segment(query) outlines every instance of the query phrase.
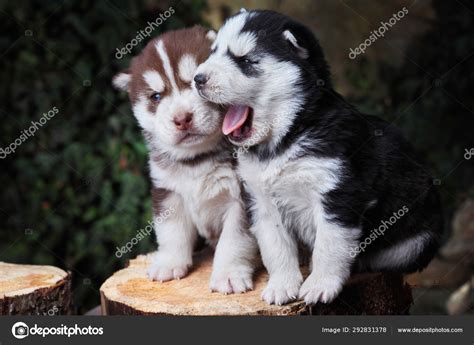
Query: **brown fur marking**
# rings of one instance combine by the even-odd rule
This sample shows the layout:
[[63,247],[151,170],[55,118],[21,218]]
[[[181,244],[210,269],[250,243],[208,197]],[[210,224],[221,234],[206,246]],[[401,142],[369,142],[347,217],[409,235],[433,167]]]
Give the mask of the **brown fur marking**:
[[[171,83],[164,70],[163,63],[160,58],[156,48],[157,43],[162,40],[172,68],[177,86],[180,90],[192,87],[188,83],[182,80],[179,75],[178,65],[183,55],[188,54],[194,57],[198,65],[206,60],[210,52],[211,41],[206,36],[208,30],[200,26],[195,26],[191,28],[178,30],[165,33],[151,40],[140,54],[132,59],[131,67],[130,69],[132,76],[129,92],[132,103],[136,103],[139,96],[143,94],[150,98],[153,92],[143,78],[144,72],[152,70],[158,72],[164,81],[165,87],[161,97],[165,97],[171,93]],[[157,102],[150,102],[149,110],[152,111],[156,110]]]

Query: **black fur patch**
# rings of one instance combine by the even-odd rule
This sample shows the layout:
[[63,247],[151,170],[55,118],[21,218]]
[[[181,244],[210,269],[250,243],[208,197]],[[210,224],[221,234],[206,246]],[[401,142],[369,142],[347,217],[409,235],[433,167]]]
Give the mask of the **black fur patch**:
[[228,48],[226,54],[241,71],[245,75],[248,77],[253,77],[260,76],[261,72],[258,67],[258,60],[256,57],[248,55],[242,56],[235,56]]

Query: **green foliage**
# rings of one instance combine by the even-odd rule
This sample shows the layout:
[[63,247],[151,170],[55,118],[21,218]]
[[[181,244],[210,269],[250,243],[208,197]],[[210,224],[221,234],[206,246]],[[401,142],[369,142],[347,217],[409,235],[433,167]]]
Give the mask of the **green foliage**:
[[[0,260],[22,263],[51,264],[73,271],[76,302],[81,311],[98,304],[98,290],[102,282],[116,270],[122,267],[129,257],[154,248],[154,238],[143,240],[128,254],[119,259],[115,257],[116,246],[122,246],[132,238],[138,230],[144,227],[151,216],[148,172],[146,166],[147,151],[126,96],[114,90],[111,85],[113,75],[128,65],[130,54],[119,60],[115,59],[116,48],[121,48],[151,21],[170,6],[159,7],[146,1],[89,1],[51,1],[7,2],[0,4],[2,20],[0,24],[1,90],[0,115],[2,119],[0,147],[4,148],[20,136],[23,131],[55,106],[60,111],[14,152],[1,161],[0,179],[4,182],[0,210]],[[199,23],[205,1],[179,1],[171,4],[176,12],[152,33],[152,37],[164,31]],[[148,39],[133,49],[133,54],[138,53]]]

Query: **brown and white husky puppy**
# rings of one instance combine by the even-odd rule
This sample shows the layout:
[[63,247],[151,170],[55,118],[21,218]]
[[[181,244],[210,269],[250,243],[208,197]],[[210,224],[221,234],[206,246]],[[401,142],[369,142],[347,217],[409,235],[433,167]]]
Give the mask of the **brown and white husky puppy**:
[[154,216],[154,226],[159,247],[148,272],[150,278],[159,281],[178,279],[186,275],[192,264],[193,250],[198,234],[205,238],[211,246],[216,246],[210,285],[211,290],[223,293],[240,293],[252,288],[253,264],[257,248],[255,241],[246,228],[247,224],[241,196],[240,182],[235,172],[231,149],[227,145],[220,130],[222,119],[218,108],[193,93],[191,84],[196,68],[208,57],[215,32],[196,26],[192,28],[168,32],[150,41],[141,53],[133,59],[129,69],[116,75],[113,82],[116,87],[128,92],[135,116],[142,129],[148,145]]

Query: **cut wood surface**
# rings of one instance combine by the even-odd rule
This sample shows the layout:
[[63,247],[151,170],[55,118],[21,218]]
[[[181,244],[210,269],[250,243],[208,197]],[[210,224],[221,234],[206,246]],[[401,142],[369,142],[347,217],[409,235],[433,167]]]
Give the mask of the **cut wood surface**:
[[194,266],[193,270],[183,279],[160,283],[147,279],[146,270],[150,262],[151,254],[139,256],[135,259],[131,260],[128,267],[117,272],[104,283],[101,288],[101,306],[103,315],[240,315],[292,315],[315,314],[325,315],[334,314],[342,315],[375,314],[407,314],[412,301],[411,290],[409,286],[405,284],[401,275],[375,273],[356,275],[352,277],[338,298],[332,303],[328,305],[318,305],[311,308],[306,306],[304,302],[298,301],[282,306],[272,306],[260,300],[260,295],[268,279],[268,274],[262,269],[256,275],[254,281],[254,290],[246,293],[225,295],[217,293],[210,293],[208,285],[212,267],[212,254],[208,249],[195,255]]
[[66,272],[56,267],[50,266],[11,264],[10,263],[0,262],[0,315],[45,315],[70,314],[71,308],[71,282],[70,275]]

